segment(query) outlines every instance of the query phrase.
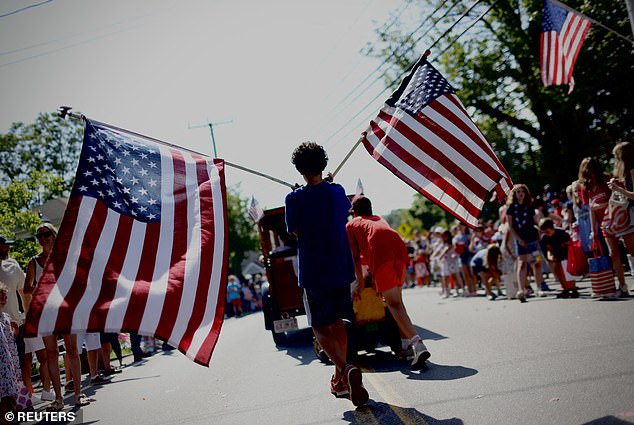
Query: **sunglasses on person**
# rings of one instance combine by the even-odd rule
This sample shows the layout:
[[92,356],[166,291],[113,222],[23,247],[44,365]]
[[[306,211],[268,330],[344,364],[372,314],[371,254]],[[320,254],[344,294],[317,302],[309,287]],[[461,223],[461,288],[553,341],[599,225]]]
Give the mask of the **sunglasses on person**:
[[36,234],[36,238],[39,239],[47,237],[52,237],[53,235],[53,233],[49,231],[45,232],[44,232]]

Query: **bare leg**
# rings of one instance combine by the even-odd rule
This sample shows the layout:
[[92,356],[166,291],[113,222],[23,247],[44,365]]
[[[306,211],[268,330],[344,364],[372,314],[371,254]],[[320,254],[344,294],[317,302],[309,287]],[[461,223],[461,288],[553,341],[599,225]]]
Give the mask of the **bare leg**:
[[527,255],[519,255],[517,263],[517,275],[519,290],[524,291],[528,288],[527,281]]
[[453,276],[455,282],[456,290],[456,294],[458,294],[458,290],[459,288],[462,289],[464,296],[464,289],[465,291],[463,279],[460,274],[461,273],[454,273]]
[[490,274],[486,272],[479,272],[479,275],[481,280],[485,287],[485,291],[486,295],[491,295],[492,293],[492,286],[490,278]]
[[103,370],[107,371],[111,370],[110,357],[112,347],[110,342],[106,342],[108,343],[103,343],[101,346],[101,357],[103,364]]
[[340,379],[346,364],[347,346],[347,334],[343,322],[340,318],[338,321],[328,325],[319,327],[312,327],[317,340],[329,357],[335,366],[335,379]]
[[535,262],[532,266],[537,288],[539,291],[543,282],[543,270],[541,262]]
[[625,279],[623,266],[621,262],[619,249],[618,244],[618,239],[611,237],[606,237],[605,239],[607,243],[610,257],[611,257],[613,270],[616,272],[617,276],[620,286],[625,286]]
[[59,353],[57,340],[57,336],[53,335],[43,337],[48,361],[47,362],[50,380],[54,390],[56,399],[63,402],[63,397],[61,389],[61,381],[58,361]]
[[36,352],[36,356],[40,364],[40,376],[42,384],[43,390],[50,391],[51,383],[50,375],[48,367],[48,359],[45,348]]
[[412,339],[416,333],[416,331],[407,312],[402,300],[401,287],[395,287],[381,293],[387,302],[388,307],[399,328],[402,338]]
[[31,374],[32,376],[32,353],[25,353],[23,358],[22,377],[23,382],[27,390],[31,391],[32,387]]
[[78,401],[81,393],[81,367],[77,344],[77,337],[75,334],[63,335],[64,343],[66,349],[68,362],[65,368],[70,369],[70,374],[74,384],[74,388],[75,400]]
[[91,351],[87,351],[87,356],[89,367],[90,374],[90,378],[94,378],[98,375],[98,371],[97,364],[98,354],[99,350],[89,350]]

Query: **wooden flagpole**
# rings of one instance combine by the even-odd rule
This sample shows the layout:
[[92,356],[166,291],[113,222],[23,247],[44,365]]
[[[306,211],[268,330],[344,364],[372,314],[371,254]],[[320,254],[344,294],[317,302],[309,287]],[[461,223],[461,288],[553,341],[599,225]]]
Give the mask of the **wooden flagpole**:
[[[361,143],[366,136],[365,131],[359,139],[350,150],[339,165],[332,174],[333,179],[347,161],[352,154]],[[419,62],[426,59],[430,55],[431,51],[427,49],[419,60],[413,65],[408,68],[407,71],[408,72]]]
[[[199,152],[161,140],[108,124],[94,120],[90,120],[101,125],[120,131],[136,136],[140,137],[171,147],[206,157],[211,156],[206,154]],[[293,189],[297,186],[295,185],[269,175],[230,162],[225,160],[224,163],[228,166],[265,178]],[[84,115],[71,112],[72,107],[66,106],[60,106],[58,111],[60,117],[64,119],[68,117],[75,119],[84,120],[88,118]]]

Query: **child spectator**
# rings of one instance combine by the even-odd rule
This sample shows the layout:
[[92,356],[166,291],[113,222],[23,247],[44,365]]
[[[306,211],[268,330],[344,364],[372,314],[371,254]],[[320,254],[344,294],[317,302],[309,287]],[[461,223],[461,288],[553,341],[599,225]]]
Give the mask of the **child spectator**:
[[241,296],[241,287],[238,280],[236,276],[231,275],[228,277],[227,294],[227,300],[231,305],[233,309],[233,313],[235,317],[239,317],[243,314]]
[[541,254],[539,247],[539,237],[536,218],[536,212],[532,205],[532,198],[528,187],[524,184],[516,184],[509,193],[507,202],[506,217],[509,225],[508,229],[515,242],[517,261],[517,278],[519,290],[516,296],[522,302],[526,302],[530,287],[527,272],[529,264],[532,269],[539,295],[546,296],[540,291],[549,291],[548,285],[543,280]]
[[471,234],[466,225],[459,223],[453,228],[454,232],[453,242],[455,250],[458,254],[460,259],[459,261],[460,271],[466,287],[466,291],[462,294],[465,296],[476,296],[476,278],[471,268],[470,261],[474,254],[470,249]]
[[500,285],[501,269],[501,255],[500,247],[496,244],[491,244],[486,247],[488,248],[476,252],[471,261],[471,266],[474,272],[479,276],[481,283],[485,286],[486,294],[489,300],[493,301],[498,297],[492,290],[492,286],[495,284],[500,295],[501,291]]
[[254,298],[253,293],[248,283],[249,282],[244,282],[243,281],[241,290],[242,292],[242,298],[244,302],[243,310],[246,309],[250,312],[254,312]]
[[557,298],[578,298],[579,296],[575,281],[567,281],[562,265],[562,261],[567,259],[568,247],[570,240],[570,236],[567,232],[560,228],[556,228],[552,219],[548,218],[542,218],[539,223],[539,227],[542,232],[540,242],[542,251],[546,253],[546,258],[553,273],[563,288],[561,292],[557,294]]
[[5,284],[0,282],[0,401],[0,414],[4,421],[5,415],[16,410],[16,400],[22,386],[21,380],[22,380],[17,348],[15,341],[15,335],[17,331],[17,325],[10,323],[9,315],[3,312],[8,300],[9,290]]
[[486,249],[486,248],[490,242],[490,237],[485,236],[484,229],[481,225],[475,228],[474,233],[470,241],[469,250],[474,254],[481,250]]
[[445,230],[441,236],[442,243],[431,256],[438,261],[440,272],[440,277],[442,288],[442,294],[443,298],[450,298],[450,280],[453,279],[456,286],[456,297],[460,295],[458,289],[459,287],[464,294],[464,287],[462,279],[460,275],[460,264],[458,261],[458,256],[452,244],[452,236],[450,230]]

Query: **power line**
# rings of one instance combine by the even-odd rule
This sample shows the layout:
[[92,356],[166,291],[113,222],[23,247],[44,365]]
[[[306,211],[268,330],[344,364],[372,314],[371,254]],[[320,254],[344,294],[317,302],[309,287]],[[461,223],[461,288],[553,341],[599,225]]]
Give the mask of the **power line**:
[[[332,94],[336,92],[337,88],[344,82],[348,79],[357,68],[362,61],[364,57],[360,57],[357,61],[349,70],[344,77],[342,77],[338,83],[337,82],[324,98],[325,99],[329,98]],[[412,4],[412,0],[405,0],[403,5],[401,9],[396,12],[387,26],[383,31],[388,31],[394,24],[400,20],[400,18],[407,8]]]
[[[403,76],[410,72],[415,63],[412,63],[408,68],[401,73],[399,75],[393,82],[389,84],[369,102],[358,112],[336,131],[327,138],[325,142],[327,142],[331,140],[351,123],[359,116],[381,96],[399,82]],[[474,7],[483,0],[477,0],[474,4],[461,15],[456,22],[449,27],[429,48],[429,51],[433,47],[453,29]],[[473,22],[475,23],[483,18],[484,14],[482,14]],[[494,4],[485,12],[487,12],[492,8],[495,3]],[[466,31],[459,35],[463,35]],[[469,28],[470,28],[474,25],[472,24]]]
[[[455,6],[462,2],[460,0],[456,0],[445,12],[444,14],[435,20],[428,30],[422,34],[414,41],[413,45],[416,46],[431,30],[435,28],[437,24],[447,16]],[[358,95],[352,101],[348,103],[347,107],[350,106],[364,94],[377,82],[387,75],[388,72],[394,68],[394,64],[388,64],[388,68]],[[363,107],[359,114],[374,102],[385,90],[383,90],[380,94],[373,98],[371,102]],[[432,16],[448,1],[446,0],[430,14],[428,18]],[[393,52],[390,56],[386,58],[379,68],[387,62],[397,52]],[[325,142],[326,143],[332,139],[341,129],[339,130],[327,138]],[[412,37],[417,30],[423,26],[420,26],[408,36]],[[336,107],[331,110],[330,115],[334,114],[336,111]],[[399,55],[398,60],[404,59],[404,55]],[[350,122],[349,120],[343,127],[347,126]],[[372,73],[368,76],[371,77]]]
[[[469,30],[479,21],[483,19],[486,14],[492,9],[499,0],[495,0],[493,4],[483,12],[460,34],[442,51],[437,56],[442,56],[457,40]],[[381,94],[391,87],[397,82],[399,82],[401,77],[406,73],[409,72],[409,67],[408,70],[403,73],[391,84],[384,90]],[[368,115],[364,119],[360,121],[361,123],[366,122],[373,118],[375,114],[375,111],[373,111]],[[343,136],[347,136],[355,130],[354,126],[347,132]],[[361,112],[372,104],[370,103],[363,108]],[[373,99],[372,102],[378,98],[378,96]]]
[[483,19],[486,14],[496,5],[499,0],[496,0],[483,12],[461,33],[447,46],[438,54],[438,56],[442,56],[458,39],[468,31],[478,22]]
[[[451,6],[447,10],[444,15],[437,19],[431,27],[424,33],[420,36],[413,42],[413,46],[416,46],[436,25],[440,20],[444,19],[457,4],[461,2],[458,0]],[[386,69],[377,77],[373,81],[366,89],[355,97],[352,101],[353,102],[360,98],[365,92],[377,82],[384,78],[387,74],[394,66],[390,63]],[[397,60],[401,60],[404,59],[404,55],[400,55],[395,50],[389,57],[385,59],[384,64],[395,55],[398,56]],[[417,29],[410,34],[410,38],[417,31],[423,26],[419,26]],[[440,5],[442,6],[448,0],[446,0]],[[432,14],[436,12],[437,8]]]
[[3,14],[0,15],[0,18],[6,17],[26,10],[32,8],[38,7],[47,3],[49,3],[53,1],[54,0],[46,0],[39,3],[31,5],[15,10],[14,11]]
[[[398,53],[395,50],[386,58],[372,71],[360,82],[343,98],[337,103],[333,109],[333,112],[351,96],[367,81],[386,64],[391,65],[387,62]],[[430,18],[449,0],[443,0],[441,4],[428,15],[419,26],[410,33],[408,37],[413,37],[416,32],[421,29]],[[425,34],[418,39],[415,43],[419,40],[430,31],[428,30]],[[386,71],[384,71],[379,78],[379,79],[383,77]],[[375,79],[368,88],[372,86],[376,81]],[[454,6],[461,1],[457,0]],[[357,96],[353,101],[357,99],[360,96]],[[430,29],[434,27],[435,23],[430,28]],[[361,92],[364,93],[365,91]]]

